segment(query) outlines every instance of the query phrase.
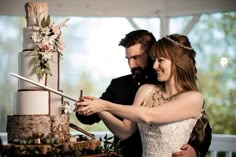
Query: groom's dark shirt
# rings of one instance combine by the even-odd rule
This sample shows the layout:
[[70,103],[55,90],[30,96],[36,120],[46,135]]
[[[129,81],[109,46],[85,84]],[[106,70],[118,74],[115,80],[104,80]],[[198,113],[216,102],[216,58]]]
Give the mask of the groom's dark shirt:
[[[146,75],[137,79],[134,79],[132,75],[128,75],[113,79],[110,84],[100,98],[115,103],[126,105],[132,105],[135,95],[137,91],[140,86],[146,83],[157,84],[157,77],[152,75],[154,73],[152,72],[147,72]],[[125,140],[121,141],[119,145],[122,149],[122,153],[123,157],[141,157],[142,155],[142,146],[139,132],[137,130],[132,136]],[[201,145],[191,145],[193,146],[197,146],[197,150],[201,153],[201,157],[204,157],[208,150],[210,144],[211,138],[211,130],[209,125],[208,124],[206,131],[206,135],[205,139],[206,141]],[[92,124],[100,121],[100,119],[97,114],[94,114],[88,117],[84,116],[82,116],[76,113],[76,115],[79,121],[85,124]],[[119,141],[119,140],[116,136],[115,138],[115,142]]]

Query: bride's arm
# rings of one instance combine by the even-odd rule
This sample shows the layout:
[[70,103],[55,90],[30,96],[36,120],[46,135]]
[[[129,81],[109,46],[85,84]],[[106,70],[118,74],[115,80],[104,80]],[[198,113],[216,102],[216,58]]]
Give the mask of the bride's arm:
[[[79,102],[75,104],[78,105],[88,105],[86,106],[81,108],[81,106],[78,111],[81,114],[88,115],[88,113],[90,114],[97,113],[100,118],[111,132],[116,136],[121,139],[125,139],[129,137],[137,130],[137,126],[136,122],[128,120],[127,119],[121,120],[116,117],[112,114],[106,111],[103,111],[103,106],[110,102],[101,99],[97,99],[92,97],[85,97],[84,100],[84,102]],[[139,106],[142,104],[143,100],[143,95],[134,98],[133,106]],[[128,106],[126,105],[120,105],[123,106]]]
[[110,113],[106,111],[102,111],[102,112],[97,113],[100,118],[111,132],[117,137],[122,140],[126,139],[132,135],[137,129],[137,125],[136,122],[134,122],[124,119],[125,120],[121,120],[116,117]]
[[106,104],[104,108],[104,110],[105,110],[119,116],[129,120],[137,122],[152,123],[157,123],[155,124],[174,122],[186,119],[200,116],[202,110],[203,102],[203,97],[201,93],[194,91],[189,91],[178,96],[176,99],[156,107],[151,107],[129,106],[125,106],[108,102]]
[[107,111],[111,113],[119,116],[126,119],[137,122],[152,123],[166,123],[173,122],[186,119],[188,118],[197,117],[201,114],[203,103],[203,95],[200,93],[195,91],[191,91],[180,94],[177,98],[171,101],[156,107],[142,107],[140,106],[143,101],[145,93],[147,92],[148,85],[141,86],[136,94],[134,104],[131,106],[120,105],[99,99],[95,99],[89,102],[81,102],[81,105],[89,105],[81,109],[81,111],[92,111],[91,114],[95,112]]

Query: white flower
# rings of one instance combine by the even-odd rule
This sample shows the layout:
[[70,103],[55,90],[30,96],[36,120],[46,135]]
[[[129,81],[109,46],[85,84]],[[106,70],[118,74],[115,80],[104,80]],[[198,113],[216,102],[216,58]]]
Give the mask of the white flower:
[[46,28],[41,28],[40,30],[42,35],[48,36],[48,34],[49,36],[51,32],[49,31],[51,31],[49,27],[44,27]]
[[31,38],[32,36],[32,40],[36,43],[39,43],[42,39],[40,38],[42,38],[39,32],[33,32]]
[[62,104],[61,108],[63,113],[65,114],[69,114],[72,113],[71,108],[69,104],[70,103],[65,101],[64,104]]
[[52,52],[38,52],[41,53],[43,57],[42,58],[42,59],[47,60],[53,59],[52,58],[52,54],[53,56]]
[[[60,36],[57,34],[54,34],[49,37],[54,40],[58,40],[60,39]],[[57,41],[55,41],[55,42],[56,42]]]

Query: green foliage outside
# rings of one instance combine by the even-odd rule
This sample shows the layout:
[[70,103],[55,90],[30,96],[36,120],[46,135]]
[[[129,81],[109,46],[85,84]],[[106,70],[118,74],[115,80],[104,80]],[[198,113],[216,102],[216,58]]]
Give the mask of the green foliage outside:
[[[236,16],[236,12],[232,12],[230,13],[219,14],[209,15],[205,15],[201,17],[199,23],[203,24],[206,26],[199,28],[200,26],[196,25],[196,26],[190,34],[197,38],[195,45],[197,46],[199,58],[198,62],[199,69],[198,67],[199,78],[201,89],[205,96],[206,102],[206,111],[208,115],[210,123],[212,127],[213,133],[222,134],[236,134],[236,127],[235,123],[236,117],[236,55],[236,22],[235,24]],[[226,67],[222,67],[219,63],[221,57],[226,57],[229,61],[229,65]]]

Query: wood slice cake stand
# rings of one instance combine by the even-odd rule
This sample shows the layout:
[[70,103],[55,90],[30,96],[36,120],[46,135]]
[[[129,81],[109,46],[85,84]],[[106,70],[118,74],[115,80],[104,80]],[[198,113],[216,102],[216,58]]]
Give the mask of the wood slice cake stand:
[[98,154],[102,148],[100,140],[95,139],[94,135],[91,134],[79,127],[75,125],[70,123],[69,126],[74,129],[81,132],[89,137],[88,139],[85,135],[80,135],[80,138],[75,139],[74,136],[72,141],[60,143],[46,144],[39,140],[38,138],[38,144],[31,144],[23,143],[26,141],[19,143],[11,143],[4,145],[0,146],[0,150],[2,157],[33,157],[37,156],[48,157],[64,157],[68,156],[73,157],[82,156],[95,155],[96,157],[96,154],[102,156],[102,154]]

